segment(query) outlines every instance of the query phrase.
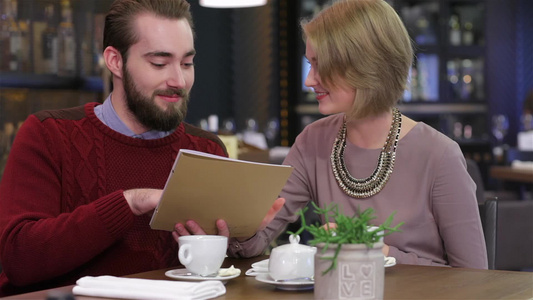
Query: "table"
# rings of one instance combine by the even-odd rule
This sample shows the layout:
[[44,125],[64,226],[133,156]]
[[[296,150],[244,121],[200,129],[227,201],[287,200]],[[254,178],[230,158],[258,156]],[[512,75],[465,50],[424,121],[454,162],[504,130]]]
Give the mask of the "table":
[[[385,288],[384,299],[529,299],[533,298],[533,272],[521,272],[486,270],[408,265],[398,265],[385,269]],[[234,300],[247,299],[313,299],[313,291],[285,291],[277,289],[271,285],[256,281],[254,277],[244,275],[245,271],[250,267],[251,263],[268,258],[264,256],[248,259],[237,259],[227,258],[223,267],[234,265],[242,270],[241,276],[228,281],[226,285],[226,294],[216,299],[230,299]],[[45,299],[48,294],[55,291],[71,292],[73,286],[67,286],[56,289],[41,291],[4,298],[5,299]],[[168,279],[164,274],[170,268],[130,275],[125,277],[153,279]],[[76,297],[77,300],[96,300],[105,298]]]
[[496,179],[507,181],[513,181],[527,183],[533,183],[533,171],[528,169],[515,168],[508,166],[492,166],[490,169],[490,176]]

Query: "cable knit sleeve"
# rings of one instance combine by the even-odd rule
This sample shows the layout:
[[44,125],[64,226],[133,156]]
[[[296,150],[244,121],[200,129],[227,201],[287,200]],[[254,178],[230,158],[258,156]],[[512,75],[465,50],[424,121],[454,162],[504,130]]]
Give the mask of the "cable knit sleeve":
[[72,208],[70,212],[64,212],[62,200],[65,196],[62,187],[62,167],[59,146],[66,142],[61,140],[61,134],[53,128],[47,128],[34,116],[30,116],[19,130],[12,148],[0,186],[0,206],[2,210],[0,217],[1,236],[0,241],[0,252],[3,270],[13,285],[27,285],[64,274],[87,262],[113,244],[133,223],[134,217],[121,191],[117,191],[89,203]]

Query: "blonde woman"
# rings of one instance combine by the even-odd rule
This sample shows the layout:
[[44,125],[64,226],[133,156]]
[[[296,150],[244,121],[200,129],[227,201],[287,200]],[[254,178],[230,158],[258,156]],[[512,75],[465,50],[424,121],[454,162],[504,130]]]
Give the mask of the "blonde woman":
[[327,116],[306,127],[296,140],[284,163],[295,168],[281,194],[286,201],[284,207],[267,227],[245,242],[234,240],[230,243],[230,252],[236,256],[251,256],[259,254],[289,223],[296,221],[295,213],[311,200],[322,207],[331,202],[338,202],[347,214],[353,214],[358,209],[374,208],[377,214],[376,223],[382,223],[392,212],[396,211],[394,223],[405,222],[401,232],[385,237],[384,255],[395,257],[398,263],[487,269],[487,256],[475,193],[476,187],[466,170],[465,160],[458,144],[427,125],[404,116],[395,107],[406,86],[413,55],[410,39],[400,19],[392,7],[382,0],[350,0],[336,2],[309,21],[301,22],[306,42],[306,56],[312,68],[304,84],[314,89],[320,112]]

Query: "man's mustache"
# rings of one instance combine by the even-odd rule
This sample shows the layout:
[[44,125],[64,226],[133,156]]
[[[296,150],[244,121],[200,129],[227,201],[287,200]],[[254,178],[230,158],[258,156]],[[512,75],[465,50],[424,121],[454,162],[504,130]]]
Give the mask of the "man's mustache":
[[188,92],[184,89],[166,89],[164,90],[156,90],[153,94],[153,96],[160,95],[165,96],[169,96],[176,95],[183,98],[187,98],[188,96]]

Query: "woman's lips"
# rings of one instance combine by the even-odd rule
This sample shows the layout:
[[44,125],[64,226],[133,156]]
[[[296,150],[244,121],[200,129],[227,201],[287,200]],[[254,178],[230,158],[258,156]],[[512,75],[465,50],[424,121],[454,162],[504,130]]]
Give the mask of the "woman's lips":
[[324,98],[329,94],[325,92],[315,92],[316,96],[316,99],[319,100],[323,99]]

